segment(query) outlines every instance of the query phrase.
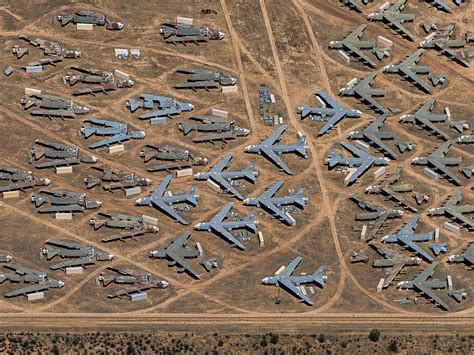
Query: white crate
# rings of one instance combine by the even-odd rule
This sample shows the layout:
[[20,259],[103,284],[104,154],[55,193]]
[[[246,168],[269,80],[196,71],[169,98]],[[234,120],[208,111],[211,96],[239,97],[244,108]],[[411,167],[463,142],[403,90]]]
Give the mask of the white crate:
[[118,145],[114,145],[109,147],[108,149],[108,153],[111,154],[122,152],[125,150],[125,146],[122,144]]
[[219,109],[213,108],[211,114],[214,116],[226,118],[228,117],[228,111],[221,110]]
[[73,172],[73,167],[71,166],[64,166],[62,167],[56,167],[56,174],[69,174]]
[[120,70],[116,69],[115,68],[114,74],[115,76],[126,80],[130,80],[130,75]]
[[93,24],[77,23],[76,28],[78,30],[85,30],[89,31],[93,30]]
[[7,191],[3,192],[3,197],[4,199],[15,198],[19,198],[20,196],[20,191],[16,190],[18,191]]
[[83,273],[83,267],[79,266],[75,267],[68,267],[65,269],[65,273],[68,275],[81,274]]
[[176,20],[176,21],[178,24],[193,25],[193,19],[191,18],[182,17],[178,16]]
[[72,220],[72,213],[68,212],[64,213],[62,212],[58,212],[56,213],[55,214],[55,219],[58,220]]
[[193,169],[191,168],[187,168],[185,169],[181,169],[176,171],[176,177],[181,177],[192,176],[193,174]]
[[142,190],[140,186],[136,186],[136,187],[125,189],[125,194],[127,197],[130,196],[136,195],[141,193],[142,191]]
[[142,218],[143,222],[153,225],[157,225],[158,223],[158,219],[150,216],[144,215],[142,215]]
[[238,91],[238,86],[236,85],[232,86],[222,86],[222,93],[237,93]]
[[29,88],[25,88],[24,92],[26,96],[27,95],[31,95],[30,96],[34,95],[38,95],[41,94],[42,91],[37,89]]
[[31,301],[44,299],[44,292],[34,292],[36,293],[31,293],[27,295],[28,302],[29,301]]

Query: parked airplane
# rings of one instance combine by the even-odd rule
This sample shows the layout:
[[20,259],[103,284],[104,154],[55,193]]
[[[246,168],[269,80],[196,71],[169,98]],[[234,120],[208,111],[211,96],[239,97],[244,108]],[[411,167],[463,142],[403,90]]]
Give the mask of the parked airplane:
[[467,267],[468,267],[472,270],[474,270],[474,243],[471,242],[465,250],[459,254],[448,256],[448,261],[451,263],[465,263]]
[[371,49],[375,47],[375,41],[362,41],[361,38],[363,35],[366,28],[365,24],[358,27],[345,37],[341,40],[333,41],[330,42],[329,47],[330,49],[334,49],[343,50],[347,52],[358,59],[364,64],[372,68],[376,68],[376,64],[361,50],[366,49]]
[[428,210],[428,216],[438,216],[443,215],[455,222],[466,228],[470,231],[474,231],[474,221],[471,219],[464,216],[463,214],[474,213],[474,204],[466,204],[460,205],[462,198],[463,189],[460,187],[455,189],[455,193],[451,196],[444,202],[442,207],[432,208]]
[[401,13],[405,6],[408,0],[397,0],[397,1],[388,5],[383,5],[379,8],[377,12],[371,13],[368,17],[369,21],[379,21],[383,22],[386,26],[390,27],[398,33],[411,41],[415,40],[414,36],[404,25],[405,22],[411,22],[415,19],[415,14]]

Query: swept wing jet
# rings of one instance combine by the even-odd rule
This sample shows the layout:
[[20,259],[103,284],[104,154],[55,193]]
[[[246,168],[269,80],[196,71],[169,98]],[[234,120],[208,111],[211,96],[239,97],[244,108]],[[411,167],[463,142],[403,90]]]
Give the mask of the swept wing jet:
[[330,169],[331,169],[339,165],[347,166],[351,168],[356,166],[357,168],[346,182],[347,185],[350,185],[356,181],[369,169],[373,166],[386,165],[391,161],[385,157],[376,157],[346,142],[339,142],[343,147],[353,155],[353,157],[343,157],[339,155],[335,148],[330,148],[329,154],[324,163]]
[[435,114],[431,113],[433,108],[436,101],[435,99],[431,99],[423,104],[415,113],[407,115],[402,115],[400,118],[400,122],[406,123],[410,123],[418,125],[430,133],[443,140],[446,141],[450,139],[449,135],[443,131],[434,124],[436,122],[443,122],[447,121],[449,117],[447,113],[439,114]]
[[293,217],[279,207],[285,205],[294,205],[303,210],[308,198],[304,196],[304,188],[300,188],[297,192],[284,197],[274,197],[278,190],[283,186],[284,182],[283,181],[279,181],[269,187],[259,196],[255,198],[247,198],[243,201],[245,205],[259,207],[266,211],[274,217],[286,224],[292,226],[296,225],[296,222]]
[[190,88],[194,90],[198,88],[203,88],[207,90],[209,88],[216,88],[219,86],[231,86],[236,84],[237,79],[233,77],[228,73],[221,71],[216,71],[204,69],[196,68],[179,68],[175,71],[178,73],[182,73],[187,74],[187,82],[174,85],[175,88],[179,89],[186,88]]
[[324,270],[324,266],[320,266],[313,274],[307,275],[293,276],[293,272],[300,263],[302,259],[302,256],[298,256],[292,261],[279,273],[269,277],[265,277],[261,282],[266,285],[273,285],[280,287],[311,307],[313,303],[302,290],[298,285],[307,284],[316,284],[321,287],[324,287],[327,276],[323,275]]
[[197,180],[209,180],[217,184],[220,188],[234,196],[239,200],[243,200],[244,198],[232,185],[231,181],[237,179],[245,179],[254,184],[259,173],[255,169],[255,162],[252,162],[242,170],[238,171],[224,171],[229,164],[233,156],[233,152],[228,152],[222,159],[207,172],[200,172],[195,174],[194,177]]
[[229,214],[233,206],[233,203],[227,203],[210,221],[198,223],[194,226],[196,230],[207,231],[216,234],[221,237],[233,246],[238,248],[241,250],[245,250],[245,246],[233,235],[229,232],[234,229],[247,229],[255,233],[257,228],[258,221],[255,220],[256,212],[253,212],[242,219],[230,221],[226,220],[229,216]]
[[428,210],[428,216],[438,216],[443,215],[466,228],[470,231],[474,231],[474,221],[471,219],[464,216],[463,214],[474,213],[474,204],[466,204],[460,205],[462,198],[463,189],[460,187],[455,190],[454,194],[447,199],[444,203],[442,207],[432,208]]
[[402,13],[401,12],[404,8],[408,0],[399,0],[394,3],[389,4],[389,7],[383,6],[376,12],[372,13],[368,16],[369,21],[379,21],[383,22],[386,26],[390,27],[398,33],[413,42],[415,39],[414,35],[402,24],[405,22],[412,22],[416,16],[414,14]]
[[467,40],[465,39],[452,39],[454,31],[454,27],[455,26],[451,25],[442,31],[438,31],[430,34],[426,37],[419,43],[419,47],[425,49],[432,49],[436,50],[440,54],[446,56],[449,60],[453,61],[464,67],[468,68],[470,66],[468,61],[464,57],[461,53],[456,52],[452,49],[455,49],[465,47]]
[[340,0],[340,2],[344,5],[357,12],[362,13],[363,11],[362,7],[360,5],[357,1],[358,0]]
[[362,41],[361,38],[363,36],[366,26],[367,25],[361,25],[349,34],[341,40],[335,41],[331,41],[328,48],[333,49],[343,50],[360,60],[364,64],[372,68],[376,68],[376,64],[361,50],[366,49],[371,49],[375,47],[375,41]]
[[197,204],[198,195],[195,194],[195,186],[192,186],[185,194],[167,194],[166,190],[172,179],[172,175],[167,175],[149,197],[140,198],[136,201],[136,205],[141,206],[148,206],[157,209],[161,212],[168,215],[175,220],[185,225],[189,224],[184,218],[180,216],[172,206],[173,204],[180,203],[186,203],[195,207]]
[[287,127],[286,125],[282,125],[275,130],[271,135],[266,138],[258,145],[250,145],[244,148],[246,153],[256,153],[263,156],[279,168],[289,175],[293,174],[291,171],[281,158],[281,154],[294,153],[303,158],[308,160],[308,147],[306,141],[306,136],[298,136],[298,139],[296,143],[292,145],[282,145],[276,144],[280,139]]
[[181,114],[183,112],[191,111],[194,109],[194,105],[186,102],[183,102],[171,97],[155,95],[146,93],[142,93],[139,98],[144,101],[140,102],[130,98],[125,106],[129,107],[131,112],[135,112],[139,108],[145,109],[149,110],[154,108],[155,104],[158,104],[159,109],[151,112],[140,115],[138,119],[142,120],[146,120],[155,118],[160,117],[170,117]]
[[433,258],[418,245],[417,242],[430,241],[433,237],[433,230],[425,233],[415,233],[414,231],[418,222],[420,218],[420,214],[416,214],[413,218],[406,223],[398,232],[392,235],[387,235],[383,237],[383,243],[397,243],[406,248],[410,249],[417,254],[430,263],[433,262]]
[[439,10],[443,11],[447,13],[451,13],[451,8],[442,0],[425,0],[427,3]]
[[305,105],[303,105],[298,108],[298,112],[301,116],[301,120],[310,115],[315,115],[321,117],[322,120],[327,120],[326,124],[321,128],[317,134],[318,136],[322,136],[335,126],[342,120],[347,117],[350,118],[356,118],[360,117],[361,113],[359,110],[347,108],[343,106],[323,91],[317,91],[315,94],[316,97],[323,106],[324,107],[312,107]]
[[452,143],[452,141],[448,140],[426,156],[422,157],[416,157],[412,159],[412,165],[420,165],[427,166],[431,169],[435,170],[435,172],[452,183],[459,186],[463,183],[452,173],[447,169],[447,166],[451,166],[458,165],[462,162],[462,157],[458,157],[450,158],[446,157],[446,153],[447,154]]
[[187,258],[195,258],[199,256],[199,252],[197,249],[193,250],[186,247],[187,244],[190,237],[190,232],[184,232],[184,233],[175,238],[161,249],[153,250],[150,253],[150,258],[159,258],[168,260],[168,266],[176,266],[179,272],[183,272],[185,271],[193,277],[199,279],[200,275],[196,273],[192,267],[184,260]]
[[419,49],[404,59],[396,65],[388,65],[384,67],[384,73],[399,74],[404,79],[410,82],[420,90],[428,94],[431,94],[431,89],[421,80],[417,74],[429,74],[430,70],[430,66],[422,66],[416,65],[424,51],[424,49]]
[[[119,143],[132,139],[143,139],[145,136],[145,132],[136,130],[130,130],[128,125],[121,122],[108,120],[96,119],[85,119],[83,127],[78,131],[87,139],[93,135],[100,136],[108,136],[108,138],[95,142],[89,145],[89,149],[93,149]],[[86,123],[90,123],[99,127],[90,126]]]
[[448,256],[448,262],[451,263],[464,263],[469,267],[474,270],[474,243],[471,243],[464,251],[459,254],[455,255]]
[[59,280],[50,279],[47,282],[35,285],[27,286],[23,288],[9,292],[4,295],[7,298],[9,298],[21,296],[27,296],[28,294],[46,291],[50,289],[51,288],[61,288],[64,286],[64,282]]

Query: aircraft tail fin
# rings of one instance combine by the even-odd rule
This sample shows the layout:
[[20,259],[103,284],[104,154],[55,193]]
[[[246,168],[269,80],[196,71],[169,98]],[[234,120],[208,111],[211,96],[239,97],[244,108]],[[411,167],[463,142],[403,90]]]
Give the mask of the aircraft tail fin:
[[306,197],[305,199],[304,194],[305,188],[301,188],[294,194],[295,200],[295,204],[298,208],[303,209],[306,202]]
[[317,283],[323,287],[325,283],[326,278],[323,274],[324,270],[324,266],[320,266],[312,275],[312,277],[313,281]]
[[196,186],[194,185],[185,193],[190,196],[186,198],[186,201],[190,204],[194,206],[198,205],[197,204],[197,200],[195,192]]
[[184,135],[186,135],[192,131],[193,130],[193,126],[186,124],[181,124],[180,127]]
[[306,135],[303,135],[299,137],[296,144],[298,147],[296,150],[296,152],[300,155],[304,157],[307,157],[307,139]]
[[84,138],[88,138],[94,134],[95,132],[95,128],[88,125],[83,125],[82,132],[84,136]]
[[134,99],[129,99],[127,102],[127,106],[128,106],[131,112],[135,112],[140,106],[141,108],[141,103],[138,101]]
[[246,173],[245,176],[245,178],[253,182],[255,182],[257,174],[255,172],[255,166],[256,162],[254,161],[253,161],[249,163],[242,171]]
[[329,154],[327,158],[326,157],[326,162],[330,169],[336,166],[339,162],[341,157],[340,156],[337,152],[335,148],[331,148],[329,152]]
[[256,215],[256,211],[254,211],[252,212],[244,218],[244,221],[247,222],[246,227],[251,230],[255,233],[256,231],[256,224],[254,221]]

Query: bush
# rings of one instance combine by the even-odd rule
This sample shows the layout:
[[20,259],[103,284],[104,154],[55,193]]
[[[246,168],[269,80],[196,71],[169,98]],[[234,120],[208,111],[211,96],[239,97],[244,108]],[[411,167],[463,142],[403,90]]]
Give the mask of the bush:
[[278,343],[279,339],[279,335],[277,334],[271,334],[270,338],[270,342],[275,345],[276,344]]
[[267,338],[262,338],[260,342],[260,346],[262,347],[266,347],[268,344],[267,340],[265,339]]
[[220,347],[222,347],[224,345],[224,341],[221,339],[219,340],[217,345]]
[[394,338],[389,344],[387,350],[390,352],[397,353],[399,351],[399,347],[398,343]]
[[368,338],[372,341],[377,343],[380,337],[380,331],[377,329],[372,329],[369,334]]
[[318,338],[317,338],[320,343],[324,343],[326,341],[326,337],[325,335],[321,333],[322,334],[319,334]]

